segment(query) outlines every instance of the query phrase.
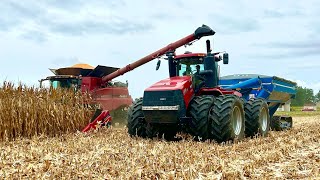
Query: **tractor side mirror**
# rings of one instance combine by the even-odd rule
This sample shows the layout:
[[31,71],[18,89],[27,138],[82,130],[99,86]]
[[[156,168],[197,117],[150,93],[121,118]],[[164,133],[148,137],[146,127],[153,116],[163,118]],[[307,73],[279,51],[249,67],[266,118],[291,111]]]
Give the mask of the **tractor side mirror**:
[[223,61],[223,64],[228,64],[229,62],[229,57],[228,53],[223,53],[222,57]]
[[157,63],[156,70],[159,70],[161,64],[161,60],[159,59]]

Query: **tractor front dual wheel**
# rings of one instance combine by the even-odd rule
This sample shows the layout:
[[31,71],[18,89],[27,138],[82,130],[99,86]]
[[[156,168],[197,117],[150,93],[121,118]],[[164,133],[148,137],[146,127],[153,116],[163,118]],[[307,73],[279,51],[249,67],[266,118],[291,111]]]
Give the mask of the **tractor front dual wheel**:
[[130,136],[136,136],[145,138],[147,136],[146,133],[146,127],[147,125],[143,118],[144,117],[142,109],[142,105],[143,99],[141,98],[139,99],[133,103],[133,105],[129,108],[128,115],[128,125],[127,123],[128,128],[128,132]]
[[211,132],[213,139],[220,143],[231,140],[239,140],[243,139],[245,135],[244,130],[245,132],[245,118],[244,113],[243,102],[238,96],[232,95],[221,95],[216,98],[212,109],[209,116],[211,124]]
[[191,100],[188,111],[188,117],[191,117],[191,121],[188,128],[192,136],[193,135],[195,139],[195,140],[199,140],[203,141],[209,139],[211,139],[210,128],[210,121],[211,119],[209,118],[211,110],[213,107],[214,97],[212,96],[196,96]]

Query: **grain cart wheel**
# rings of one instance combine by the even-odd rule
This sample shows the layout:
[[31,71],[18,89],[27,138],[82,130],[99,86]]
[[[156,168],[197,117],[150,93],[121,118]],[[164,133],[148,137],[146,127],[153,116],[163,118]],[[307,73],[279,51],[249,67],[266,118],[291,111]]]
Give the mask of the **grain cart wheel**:
[[223,95],[215,98],[214,106],[210,114],[211,122],[211,133],[216,141],[220,143],[225,141],[238,139],[239,140],[244,138],[245,123],[244,114],[243,103],[240,98],[234,95]]
[[292,128],[293,124],[293,122],[292,117],[288,116],[273,116],[271,120],[271,129],[276,131],[280,131],[287,130],[291,128]]
[[212,96],[198,96],[194,98],[193,98],[190,103],[188,112],[188,116],[192,118],[192,119],[189,126],[190,133],[195,137],[195,140],[203,140],[203,141],[211,138],[210,131],[210,124],[209,113],[213,107],[214,97]]
[[128,115],[128,132],[130,135],[131,136],[146,137],[146,123],[143,117],[144,117],[142,109],[142,103],[143,99],[141,98],[139,99],[133,103],[133,105],[129,108]]
[[257,134],[258,134],[264,137],[268,134],[270,127],[270,118],[268,106],[264,99],[260,98],[251,98],[245,105],[245,132],[246,136],[253,136]]

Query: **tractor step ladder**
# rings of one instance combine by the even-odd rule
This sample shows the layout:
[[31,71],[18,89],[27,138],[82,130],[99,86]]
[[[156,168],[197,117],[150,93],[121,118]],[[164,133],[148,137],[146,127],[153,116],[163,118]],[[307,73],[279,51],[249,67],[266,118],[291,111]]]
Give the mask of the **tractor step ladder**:
[[112,118],[109,111],[107,110],[105,110],[101,112],[100,115],[99,115],[83,129],[82,132],[87,132],[92,129],[96,129],[98,125],[99,126],[106,125],[110,124],[110,123],[112,119]]

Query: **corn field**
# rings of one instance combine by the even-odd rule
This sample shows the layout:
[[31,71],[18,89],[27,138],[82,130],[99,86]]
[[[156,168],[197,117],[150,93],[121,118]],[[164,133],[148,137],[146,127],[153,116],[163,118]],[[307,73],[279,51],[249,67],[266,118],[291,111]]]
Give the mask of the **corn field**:
[[81,94],[70,90],[61,89],[29,87],[22,85],[15,86],[13,83],[8,82],[4,82],[0,90],[0,140],[12,140],[21,137],[31,137],[35,135],[42,135],[53,136],[60,135],[64,133],[75,132],[87,125],[91,115],[90,109],[85,108],[84,103],[84,99]]
[[320,137],[319,114],[314,114],[307,116],[293,116],[294,127],[287,131],[271,131],[267,137],[246,138],[242,141],[233,143],[196,142],[189,136],[181,134],[182,140],[178,142],[169,142],[162,140],[154,140],[128,137],[127,128],[100,128],[96,131],[87,134],[76,132],[87,124],[91,115],[89,110],[83,106],[87,100],[83,96],[72,91],[48,89],[42,89],[20,85],[16,87],[10,83],[4,83],[0,90],[0,138],[6,141],[0,141],[0,179],[320,179]]
[[97,131],[88,134],[78,133],[72,133],[50,138],[43,136],[37,136],[30,139],[25,138],[14,141],[6,141],[0,142],[0,179],[320,179],[320,135],[319,116],[311,116],[307,117],[294,117],[294,128],[287,131],[272,131],[267,137],[247,138],[237,143],[219,144],[211,142],[195,142],[190,137],[186,137],[180,142],[169,142],[162,140],[151,140],[129,137],[126,128],[102,128]]

